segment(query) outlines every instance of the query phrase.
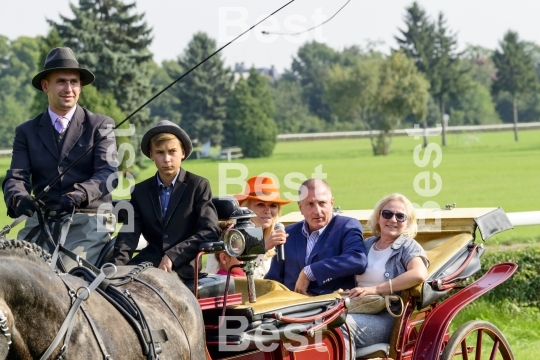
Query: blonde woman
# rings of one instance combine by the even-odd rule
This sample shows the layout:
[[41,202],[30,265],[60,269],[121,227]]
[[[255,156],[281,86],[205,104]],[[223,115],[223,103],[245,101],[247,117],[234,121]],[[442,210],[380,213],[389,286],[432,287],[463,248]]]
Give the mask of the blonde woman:
[[[248,179],[243,193],[234,195],[242,207],[246,207],[253,211],[258,217],[251,218],[255,225],[263,228],[263,232],[265,241],[266,254],[257,256],[256,262],[255,278],[263,278],[270,268],[271,263],[271,259],[275,254],[275,246],[284,244],[288,235],[282,229],[274,230],[274,227],[278,220],[281,213],[281,206],[288,204],[292,200],[285,200],[280,197],[279,189],[273,178],[268,176],[255,176]],[[210,255],[207,259],[206,273],[215,273],[219,270],[216,258]]]
[[[427,268],[429,264],[426,253],[419,243],[413,239],[416,235],[417,227],[415,210],[411,203],[405,196],[396,193],[387,196],[378,202],[368,223],[374,235],[364,241],[365,246],[368,253],[368,265],[364,273],[356,276],[356,287],[349,292],[349,298],[359,298],[371,294],[384,294],[397,293],[421,283],[427,278]],[[352,347],[364,347],[378,343],[388,343],[395,319],[385,310],[377,314],[348,314],[347,319],[355,345]]]

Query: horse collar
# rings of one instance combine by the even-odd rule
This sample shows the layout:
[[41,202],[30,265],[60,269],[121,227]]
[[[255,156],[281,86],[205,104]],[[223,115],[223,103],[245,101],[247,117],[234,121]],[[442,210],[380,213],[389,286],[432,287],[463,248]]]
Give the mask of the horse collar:
[[10,334],[9,329],[7,326],[7,317],[0,309],[0,331],[2,331],[7,340],[8,348],[9,350],[9,346],[12,344],[11,337],[11,332]]

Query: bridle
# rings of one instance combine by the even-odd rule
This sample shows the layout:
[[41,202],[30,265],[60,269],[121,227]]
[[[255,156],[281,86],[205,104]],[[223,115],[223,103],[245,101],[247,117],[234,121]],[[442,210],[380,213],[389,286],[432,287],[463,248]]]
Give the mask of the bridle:
[[8,326],[7,325],[8,319],[7,317],[1,309],[0,312],[0,330],[6,338],[7,342],[7,347],[9,351],[9,348],[12,343],[10,330]]

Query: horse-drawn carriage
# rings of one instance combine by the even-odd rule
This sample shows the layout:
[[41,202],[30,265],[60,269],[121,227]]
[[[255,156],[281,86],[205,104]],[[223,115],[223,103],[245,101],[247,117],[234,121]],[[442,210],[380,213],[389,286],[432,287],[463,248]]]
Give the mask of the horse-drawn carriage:
[[[431,262],[428,279],[422,284],[402,293],[403,315],[396,319],[390,342],[356,349],[357,357],[363,359],[506,359],[514,359],[510,347],[500,331],[493,325],[484,321],[473,321],[462,325],[453,333],[448,332],[450,323],[457,313],[466,305],[506,280],[516,271],[517,265],[510,263],[498,264],[477,280],[465,287],[463,283],[480,270],[480,257],[484,251],[483,243],[478,243],[477,234],[485,241],[493,235],[513,227],[505,214],[500,208],[462,209],[449,207],[445,209],[425,209],[419,211],[419,230],[416,239],[426,251]],[[236,289],[228,298],[219,296],[199,300],[205,321],[207,344],[211,359],[345,359],[346,337],[343,333],[347,328],[342,326],[346,312],[347,302],[337,293],[322,296],[308,297],[290,291],[280,284],[269,280],[254,280],[256,302],[250,302],[249,279],[234,279]],[[366,223],[373,210],[360,211],[343,211],[340,215],[359,219],[364,227],[365,237],[371,235]],[[219,332],[217,328],[219,315],[247,320],[245,322]],[[303,219],[300,213],[291,213],[280,219],[286,225]]]
[[[175,283],[171,275],[153,279],[160,270],[152,269],[119,269],[116,275],[107,265],[97,274],[83,280],[80,271],[73,276],[56,275],[46,266],[39,263],[39,282],[52,281],[48,287],[54,299],[44,302],[35,300],[35,296],[44,296],[45,288],[29,293],[35,313],[33,319],[15,306],[8,291],[17,291],[15,284],[6,285],[10,280],[32,287],[32,273],[13,273],[13,251],[6,255],[6,241],[0,248],[0,272],[2,279],[0,306],[0,358],[60,358],[93,358],[128,359],[142,358],[181,359],[310,359],[346,359],[347,329],[344,325],[349,301],[337,293],[311,297],[295,293],[275,281],[255,279],[251,276],[254,258],[265,251],[262,231],[250,222],[251,212],[239,207],[233,197],[214,200],[220,219],[228,223],[222,242],[203,244],[197,262],[203,254],[224,250],[244,261],[245,278],[211,275],[197,279],[187,287]],[[485,250],[477,235],[483,240],[512,226],[502,210],[497,208],[469,209],[420,209],[417,240],[425,249],[430,260],[429,277],[423,284],[402,292],[403,313],[395,322],[390,342],[356,349],[357,359],[514,359],[510,347],[500,330],[486,321],[474,321],[463,324],[450,334],[450,322],[463,307],[507,279],[515,272],[517,265],[510,263],[497,264],[471,284],[467,280],[480,270],[480,257]],[[339,215],[355,217],[361,221],[366,238],[371,234],[366,222],[372,211],[344,211]],[[300,220],[300,213],[290,213],[280,220],[286,224]],[[130,311],[123,310],[117,293],[127,294]],[[122,312],[131,312],[131,318],[142,317],[144,322],[128,322]],[[77,301],[86,305],[82,315],[72,308]],[[58,336],[65,327],[72,329],[71,343],[64,335]],[[107,295],[104,289],[119,288],[114,295]],[[108,296],[117,300],[115,305],[100,298]],[[34,248],[24,244],[20,247],[27,254]],[[52,310],[54,301],[64,303]],[[72,322],[65,326],[67,316],[72,316]],[[72,347],[69,353],[61,350]],[[16,300],[28,302],[28,298]],[[47,357],[42,356],[49,349]]]

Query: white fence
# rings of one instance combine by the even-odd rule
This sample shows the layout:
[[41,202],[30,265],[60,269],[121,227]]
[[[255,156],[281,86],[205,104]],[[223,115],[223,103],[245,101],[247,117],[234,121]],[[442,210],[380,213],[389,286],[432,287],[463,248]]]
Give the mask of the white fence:
[[513,226],[540,225],[540,211],[530,211],[528,212],[520,212],[506,213],[509,219]]
[[[370,134],[374,135],[378,135],[380,131],[378,130],[374,130],[372,131],[358,131],[338,132],[316,133],[288,134],[280,134],[276,137],[278,141],[288,141],[305,140],[326,139],[355,138],[363,138],[370,137]],[[486,132],[512,130],[514,126],[513,124],[496,124],[494,125],[478,125],[456,126],[447,126],[446,133]],[[398,129],[394,131],[394,136],[423,136],[424,132],[424,128],[415,128],[413,129]],[[528,123],[518,123],[518,129],[524,130],[527,129],[540,129],[540,122],[530,122]],[[441,127],[440,124],[437,128],[427,128],[427,134],[433,135],[441,132]]]

